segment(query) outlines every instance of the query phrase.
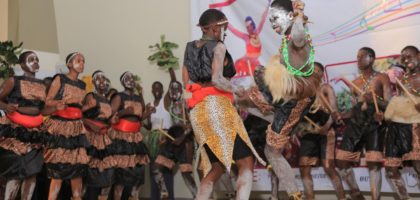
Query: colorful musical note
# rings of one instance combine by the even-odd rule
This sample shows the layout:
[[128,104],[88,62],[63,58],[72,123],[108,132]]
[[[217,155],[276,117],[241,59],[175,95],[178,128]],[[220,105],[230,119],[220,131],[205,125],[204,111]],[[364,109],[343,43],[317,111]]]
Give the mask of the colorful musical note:
[[382,0],[382,5],[384,13],[387,13],[401,10],[402,8],[402,4],[400,0],[391,0],[393,1],[387,0]]
[[374,30],[374,27],[373,26],[369,26],[367,21],[365,17],[363,17],[360,21],[359,26],[360,24],[360,27],[366,28],[368,30]]

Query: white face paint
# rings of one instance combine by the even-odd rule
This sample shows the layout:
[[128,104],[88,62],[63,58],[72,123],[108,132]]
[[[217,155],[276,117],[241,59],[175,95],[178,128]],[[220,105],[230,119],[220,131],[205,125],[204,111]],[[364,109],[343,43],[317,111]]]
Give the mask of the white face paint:
[[135,83],[133,77],[134,76],[130,73],[126,73],[123,77],[122,80],[123,86],[129,89],[133,89],[135,87]]
[[83,70],[81,64],[77,63],[76,62],[73,66],[76,71],[78,72],[82,72]]
[[39,71],[39,60],[36,54],[34,53],[29,54],[26,58],[26,59],[25,63],[28,68],[30,72],[35,73]]
[[291,26],[292,22],[291,12],[286,11],[286,10],[273,7],[270,7],[269,10],[269,19],[273,29],[275,31],[279,34],[283,35],[288,29]]
[[172,100],[178,100],[180,99],[182,95],[182,91],[181,87],[177,82],[176,84],[175,82],[171,84],[169,92],[169,95]]
[[225,31],[225,26],[221,26],[221,36],[220,40],[223,41],[224,41],[226,36]]
[[85,70],[84,69],[85,59],[83,55],[79,53],[75,54],[77,55],[72,56],[72,58],[70,58],[70,60],[73,66],[73,68],[76,72],[81,73]]

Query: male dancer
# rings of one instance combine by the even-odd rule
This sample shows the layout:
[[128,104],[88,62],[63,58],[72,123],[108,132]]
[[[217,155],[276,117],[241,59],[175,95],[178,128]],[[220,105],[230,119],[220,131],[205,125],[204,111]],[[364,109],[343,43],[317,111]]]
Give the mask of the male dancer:
[[[351,111],[342,115],[338,113],[332,113],[335,119],[345,119],[346,128],[344,134],[343,139],[336,156],[338,169],[340,173],[351,189],[351,195],[353,199],[363,199],[355,179],[351,166],[353,162],[359,162],[361,148],[365,147],[366,151],[366,159],[369,170],[371,193],[373,199],[379,199],[381,186],[381,164],[383,160],[383,152],[384,129],[382,125],[383,116],[382,112],[391,97],[390,81],[387,75],[374,71],[373,66],[375,59],[375,54],[374,50],[368,47],[363,47],[358,51],[357,58],[357,65],[362,74],[354,80],[351,88],[352,92],[358,99],[357,103],[353,107]],[[378,105],[378,111],[375,107],[375,97]],[[375,95],[371,94],[373,90]]]
[[301,199],[301,194],[298,188],[292,169],[282,154],[282,150],[289,141],[289,135],[308,110],[312,103],[322,77],[313,72],[320,69],[314,68],[314,51],[309,36],[305,30],[305,24],[306,18],[303,13],[304,3],[300,1],[274,0],[270,7],[270,21],[274,30],[279,34],[283,35],[282,46],[280,50],[280,55],[274,56],[266,68],[257,68],[255,75],[255,81],[258,87],[254,87],[247,91],[247,97],[258,107],[265,112],[272,106],[274,113],[274,119],[272,124],[268,128],[267,132],[265,154],[272,167],[273,171],[277,176],[286,190],[291,199]]
[[[410,105],[410,109],[398,109],[404,112],[408,112],[413,111],[412,108],[414,106],[417,113],[408,113],[410,117],[410,121],[413,123],[412,136],[412,151],[409,153],[403,156],[403,160],[411,160],[414,168],[418,175],[420,172],[420,111],[420,53],[417,47],[411,46],[407,46],[402,50],[401,57],[402,64],[406,67],[406,73],[401,81],[407,91],[404,96],[410,97],[411,96],[414,102],[410,100],[409,103],[405,104]],[[407,94],[408,91],[411,94]]]
[[176,163],[179,163],[179,169],[186,185],[195,199],[197,190],[192,174],[193,148],[193,143],[192,132],[187,120],[185,106],[182,96],[182,87],[181,83],[177,81],[174,70],[170,67],[169,71],[171,80],[165,99],[169,103],[165,103],[165,109],[170,116],[173,124],[168,130],[168,134],[172,136],[175,140],[173,141],[169,139],[165,138],[165,142],[159,146],[159,154],[155,160],[155,165],[153,170],[153,174],[156,182],[160,184],[161,193],[166,191],[166,186],[163,179],[164,179],[163,172],[169,171],[171,176],[174,176],[173,169]]
[[192,98],[188,99],[188,106],[191,110],[189,115],[196,139],[200,146],[199,150],[201,154],[200,163],[204,172],[204,177],[201,182],[199,191],[197,195],[197,199],[208,199],[213,189],[214,184],[222,174],[225,168],[229,173],[233,159],[239,168],[239,173],[237,183],[237,199],[249,199],[252,183],[252,174],[254,162],[253,153],[259,161],[265,164],[258,156],[254,149],[243,125],[242,121],[232,103],[234,94],[241,96],[244,92],[243,88],[234,86],[226,79],[234,76],[234,66],[224,66],[224,61],[227,54],[226,48],[223,42],[228,22],[225,15],[221,11],[214,9],[208,9],[200,16],[199,25],[203,33],[203,37],[199,40],[189,42],[185,51],[185,57],[183,71],[183,81],[187,91],[192,92]]
[[[330,178],[336,191],[337,198],[341,200],[346,199],[342,183],[340,177],[335,169],[335,158],[334,154],[335,150],[335,139],[336,139],[334,130],[332,126],[334,122],[330,116],[330,113],[338,110],[337,108],[336,97],[332,87],[328,83],[324,83],[320,87],[315,101],[307,115],[309,119],[318,124],[318,127],[312,128],[313,125],[305,120],[301,122],[305,134],[301,139],[301,143],[299,151],[299,159],[300,171],[302,178],[304,189],[306,199],[311,200],[315,199],[313,188],[313,182],[311,172],[311,167],[316,165],[320,159],[324,170]],[[319,72],[322,77],[324,69],[321,63],[315,62],[315,67],[321,69]]]
[[[414,88],[409,84],[409,78],[411,78],[410,82],[416,79],[416,71],[418,67],[418,58],[419,52],[417,48],[412,46],[406,46],[401,53],[401,61],[405,66],[406,72],[401,81],[405,87],[408,87],[410,94],[406,94],[402,88],[398,84],[396,84],[399,94],[391,99],[387,107],[385,114],[385,119],[389,121],[386,135],[385,162],[384,164],[386,168],[387,177],[389,178],[394,190],[400,199],[408,199],[410,198],[403,180],[402,179],[399,169],[402,165],[403,158],[407,160],[413,160],[414,167],[419,162],[414,160],[416,160],[415,155],[416,149],[412,150],[416,144],[413,138],[417,139],[413,132],[413,124],[420,123],[420,113],[415,109],[412,108],[416,105],[407,97],[410,95],[417,95]],[[400,79],[400,77],[395,77],[396,79]]]

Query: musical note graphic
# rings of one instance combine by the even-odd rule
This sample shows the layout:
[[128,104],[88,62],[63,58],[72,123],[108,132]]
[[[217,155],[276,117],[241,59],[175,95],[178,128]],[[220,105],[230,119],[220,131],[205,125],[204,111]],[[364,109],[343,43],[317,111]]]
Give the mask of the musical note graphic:
[[402,5],[401,0],[382,0],[382,5],[384,13],[394,12],[397,11],[402,10]]
[[359,26],[360,24],[360,27],[366,28],[368,30],[374,30],[374,27],[373,26],[369,26],[367,21],[365,17],[363,17],[360,21]]

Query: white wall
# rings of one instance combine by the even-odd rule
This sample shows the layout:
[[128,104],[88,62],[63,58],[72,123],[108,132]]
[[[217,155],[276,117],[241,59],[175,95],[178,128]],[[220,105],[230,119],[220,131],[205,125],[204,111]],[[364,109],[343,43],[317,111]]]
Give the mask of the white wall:
[[[107,0],[75,0],[71,1],[59,0],[54,2],[55,13],[57,24],[57,31],[60,55],[63,61],[67,54],[74,51],[80,51],[86,56],[86,68],[85,73],[90,73],[97,69],[102,69],[111,79],[113,86],[120,89],[119,77],[124,71],[129,70],[141,77],[145,94],[146,103],[151,101],[151,83],[158,80],[164,83],[165,86],[169,84],[169,74],[161,70],[156,66],[150,64],[146,59],[151,53],[148,46],[157,42],[160,40],[160,34],[165,34],[168,40],[178,43],[182,47],[175,51],[175,55],[183,59],[183,52],[185,44],[190,38],[190,27],[189,18],[190,0],[167,1],[161,0],[148,1],[128,0],[123,1]],[[178,69],[177,73],[180,74]]]
[[8,30],[9,40],[13,41],[17,44],[22,41],[24,42],[24,48],[29,49],[34,49],[46,52],[58,53],[58,49],[55,17],[54,15],[53,0],[42,0],[38,1],[26,0],[8,0],[9,5],[8,22],[9,20]]
[[0,0],[0,41],[2,41],[7,40],[8,36],[8,0]]

